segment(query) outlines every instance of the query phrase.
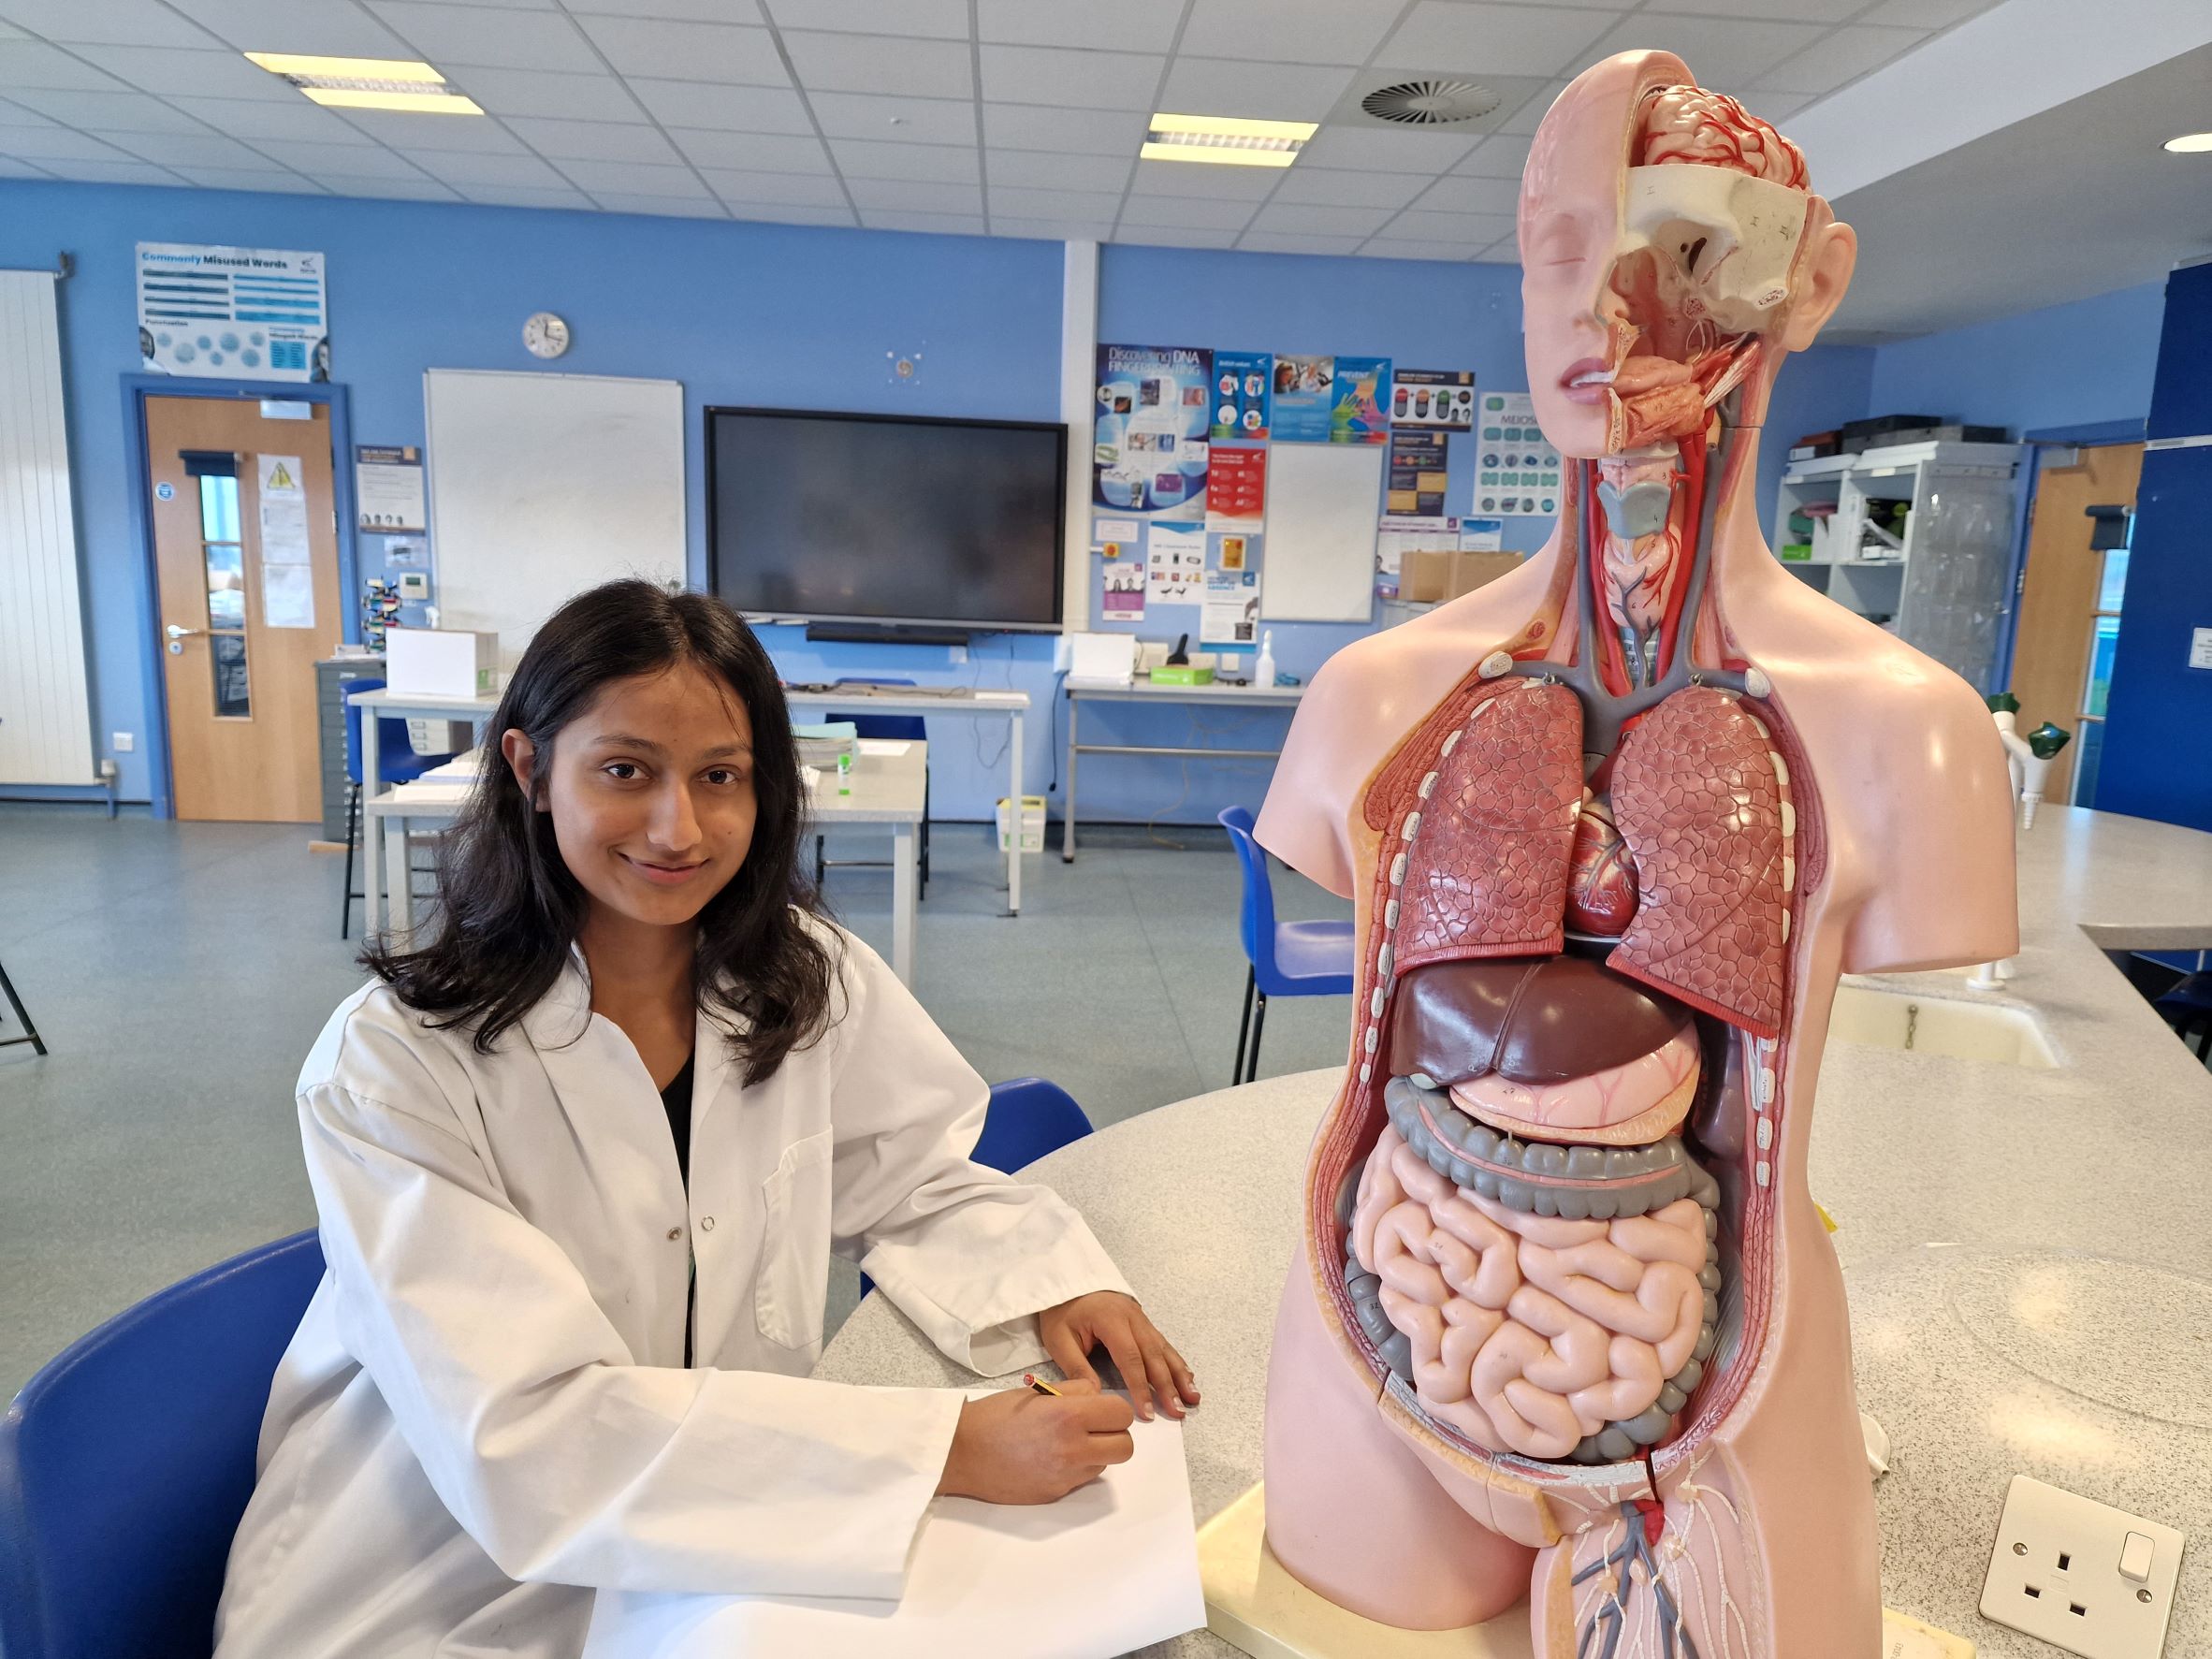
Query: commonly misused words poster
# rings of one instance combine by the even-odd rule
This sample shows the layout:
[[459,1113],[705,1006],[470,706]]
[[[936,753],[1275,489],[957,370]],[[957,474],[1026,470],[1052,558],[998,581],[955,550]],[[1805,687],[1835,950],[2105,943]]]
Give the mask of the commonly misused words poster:
[[1559,453],[1544,437],[1536,424],[1532,399],[1528,393],[1486,392],[1478,400],[1477,471],[1474,504],[1477,514],[1485,516],[1548,516],[1559,511],[1562,464]]
[[139,347],[146,371],[175,375],[308,382],[329,378],[324,255],[311,252],[142,242],[137,246]]
[[1094,505],[1171,520],[1202,517],[1208,471],[1209,429],[1213,407],[1213,352],[1201,348],[1102,344],[1098,347],[1097,405],[1094,439]]

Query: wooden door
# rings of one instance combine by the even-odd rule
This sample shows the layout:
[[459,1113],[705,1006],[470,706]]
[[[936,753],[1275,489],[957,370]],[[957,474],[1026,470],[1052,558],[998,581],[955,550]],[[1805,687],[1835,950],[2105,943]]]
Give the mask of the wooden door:
[[2086,510],[2092,505],[2134,503],[2142,463],[2143,448],[2137,444],[2081,447],[2074,465],[2041,468],[2030,510],[2030,540],[2020,595],[2011,689],[2020,703],[2019,726],[2023,733],[2049,720],[2073,732],[2074,739],[2054,762],[2044,791],[2046,802],[2070,801],[2074,764],[2085,739],[2082,717],[2105,555],[2090,548],[2092,522]]
[[173,793],[177,816],[188,820],[308,822],[321,819],[315,663],[333,652],[342,633],[328,407],[311,403],[312,419],[265,419],[257,400],[161,396],[144,400]]

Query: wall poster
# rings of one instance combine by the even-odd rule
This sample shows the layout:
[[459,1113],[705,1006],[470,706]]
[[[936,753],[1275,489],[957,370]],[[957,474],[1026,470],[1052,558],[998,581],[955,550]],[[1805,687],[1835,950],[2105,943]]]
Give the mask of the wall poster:
[[1433,371],[1399,368],[1394,371],[1391,405],[1391,424],[1396,427],[1421,427],[1451,431],[1471,431],[1474,428],[1476,374],[1467,371]]
[[1257,570],[1208,570],[1201,618],[1200,643],[1204,646],[1253,648],[1257,643],[1259,597]]
[[1439,430],[1398,430],[1391,432],[1389,470],[1385,497],[1385,514],[1390,517],[1435,517],[1444,514],[1447,487],[1447,433]]
[[1264,521],[1268,453],[1267,447],[1215,447],[1212,451],[1206,521],[1210,529],[1258,531]]
[[1562,467],[1559,452],[1546,440],[1537,425],[1530,394],[1490,392],[1480,396],[1474,508],[1481,516],[1549,516],[1560,511]]
[[1390,358],[1342,357],[1289,357],[1278,355],[1275,359],[1272,423],[1275,442],[1381,444],[1388,438],[1391,366]]
[[1214,355],[1214,412],[1210,436],[1216,442],[1238,440],[1256,443],[1270,437],[1270,411],[1274,357],[1272,354],[1215,351]]
[[1139,623],[1144,620],[1146,595],[1146,568],[1142,560],[1131,557],[1123,559],[1105,567],[1101,614],[1106,622]]
[[136,245],[139,346],[144,371],[173,375],[305,382],[327,380],[329,372],[324,256],[321,253],[182,244],[141,243]]
[[1147,539],[1147,600],[1153,604],[1198,604],[1205,575],[1206,533],[1197,526],[1158,524],[1151,528]]
[[1102,344],[1098,347],[1097,412],[1094,452],[1094,505],[1117,512],[1184,520],[1203,516],[1208,467],[1208,433],[1213,403],[1211,351],[1198,348]]

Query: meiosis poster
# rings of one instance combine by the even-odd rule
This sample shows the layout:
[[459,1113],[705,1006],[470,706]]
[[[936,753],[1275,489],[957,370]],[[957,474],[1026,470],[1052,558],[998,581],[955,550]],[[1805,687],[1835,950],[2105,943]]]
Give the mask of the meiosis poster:
[[1548,443],[1536,424],[1530,395],[1492,392],[1481,395],[1474,507],[1482,516],[1548,516],[1559,512],[1562,463],[1558,451]]
[[1267,448],[1215,446],[1212,451],[1208,488],[1206,522],[1211,529],[1259,531],[1264,520]]
[[1203,513],[1208,467],[1208,433],[1213,403],[1211,351],[1199,348],[1101,344],[1098,349],[1097,413],[1094,445],[1094,504],[1113,511],[1186,520]]
[[1452,431],[1472,431],[1474,424],[1475,374],[1468,371],[1434,371],[1400,368],[1394,370],[1391,404],[1391,424],[1395,427],[1422,427]]
[[1273,358],[1272,354],[1217,351],[1214,353],[1214,387],[1211,435],[1215,442],[1233,440],[1259,442],[1270,436],[1270,405]]

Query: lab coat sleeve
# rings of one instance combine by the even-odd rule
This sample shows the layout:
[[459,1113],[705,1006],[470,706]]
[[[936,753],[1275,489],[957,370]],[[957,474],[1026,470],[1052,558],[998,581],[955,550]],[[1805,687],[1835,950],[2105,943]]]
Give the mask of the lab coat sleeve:
[[833,1226],[838,1253],[853,1258],[946,1356],[985,1375],[999,1375],[1046,1359],[1033,1315],[1081,1294],[1129,1288],[1080,1215],[1048,1187],[997,1172],[968,1159],[983,1127],[988,1088],[878,954],[848,935],[840,940],[847,1005],[835,1029]]
[[[379,1072],[391,1102],[326,1081],[301,1092],[303,1135],[342,1339],[373,1381],[442,1502],[504,1574],[516,1579],[625,1590],[886,1597],[899,1594],[908,1551],[949,1452],[962,1397],[947,1390],[857,1388],[753,1372],[637,1366],[569,1257],[510,1205],[403,1038],[384,1030],[368,1041],[386,1051],[344,1069]],[[683,1249],[658,1235],[639,1248]]]

